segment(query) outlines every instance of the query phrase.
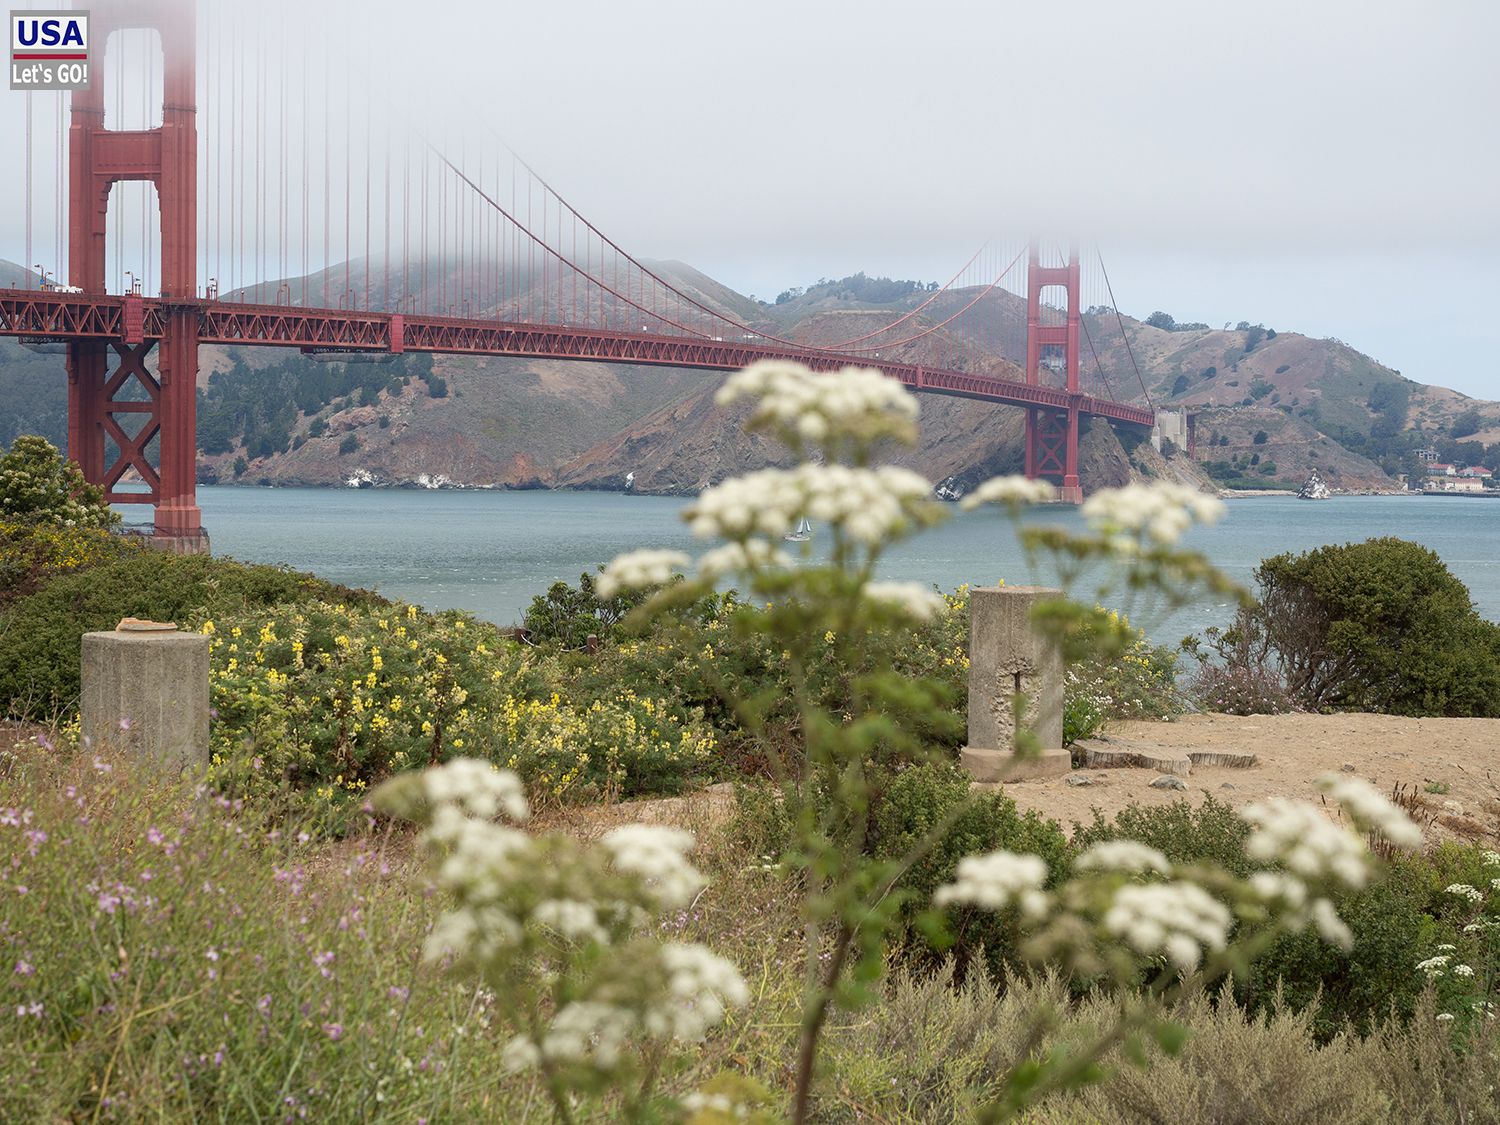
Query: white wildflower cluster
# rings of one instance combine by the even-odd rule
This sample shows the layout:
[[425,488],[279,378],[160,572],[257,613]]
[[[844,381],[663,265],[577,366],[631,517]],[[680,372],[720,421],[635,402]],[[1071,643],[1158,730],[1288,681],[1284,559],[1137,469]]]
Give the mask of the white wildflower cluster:
[[1228,908],[1196,884],[1184,882],[1145,885],[1129,884],[1119,889],[1103,918],[1103,925],[1108,932],[1124,940],[1139,953],[1148,956],[1162,954],[1182,971],[1191,971],[1200,965],[1204,949],[1220,951],[1226,948],[1232,917]]
[[1325,898],[1318,898],[1309,902],[1309,893],[1305,884],[1295,876],[1279,872],[1256,872],[1248,880],[1250,889],[1266,905],[1273,908],[1277,919],[1290,930],[1301,931],[1311,921],[1322,939],[1347,951],[1353,947],[1353,934],[1337,913],[1331,901]]
[[614,829],[602,836],[601,843],[609,851],[615,869],[640,877],[657,902],[666,908],[679,908],[687,905],[707,881],[685,858],[695,842],[691,833],[668,827],[638,824]]
[[1395,846],[1408,849],[1420,847],[1422,840],[1421,831],[1402,810],[1391,802],[1373,786],[1360,778],[1338,773],[1330,773],[1322,776],[1315,783],[1317,788],[1338,804],[1354,825],[1361,830],[1381,836]]
[[531,912],[532,919],[572,941],[606,941],[609,935],[601,924],[598,910],[590,903],[567,899],[549,899],[538,904]]
[[1084,518],[1096,529],[1115,537],[1116,546],[1123,551],[1132,544],[1129,536],[1145,537],[1162,546],[1173,544],[1196,522],[1206,525],[1215,524],[1226,511],[1225,504],[1217,498],[1169,481],[1149,484],[1133,484],[1118,488],[1100,490],[1088,498],[1080,508]]
[[1477,904],[1483,901],[1485,895],[1472,885],[1463,883],[1456,883],[1446,886],[1445,892],[1464,899],[1470,903]]
[[637,590],[665,584],[689,565],[690,558],[680,551],[660,549],[642,549],[621,554],[608,563],[594,585],[599,599],[609,599],[622,592]]
[[1444,954],[1439,954],[1416,964],[1416,970],[1424,973],[1430,978],[1444,976],[1451,961],[1451,956]]
[[798,363],[779,360],[760,361],[729,377],[716,395],[716,402],[723,407],[747,398],[758,400],[746,428],[772,430],[790,446],[830,444],[843,437],[868,442],[884,436],[911,443],[915,438],[915,426],[919,411],[917,399],[898,382],[873,369],[849,367],[833,373],[818,374]]
[[575,1001],[564,1006],[556,1013],[538,1043],[525,1036],[516,1036],[502,1052],[502,1064],[512,1072],[528,1069],[544,1059],[552,1063],[586,1063],[602,1069],[611,1069],[618,1063],[625,1046],[637,1027],[636,1014],[628,1008],[596,1001]]
[[740,543],[759,535],[775,539],[786,534],[801,516],[836,527],[861,544],[875,544],[897,535],[913,522],[917,505],[930,499],[932,484],[918,474],[890,464],[870,470],[835,464],[802,464],[791,470],[767,469],[733,478],[704,491],[685,514],[695,535],[701,538],[719,537]]
[[1164,855],[1156,849],[1133,840],[1113,840],[1096,843],[1085,850],[1076,860],[1074,866],[1081,870],[1119,871],[1133,873],[1153,872],[1165,875],[1170,873],[1170,864]]
[[995,477],[984,482],[962,499],[960,506],[965,510],[973,510],[985,504],[1004,504],[1013,508],[1033,504],[1050,502],[1056,498],[1056,488],[1045,480],[1032,480],[1018,474]]
[[702,1040],[709,1029],[723,1020],[729,1008],[742,1007],[749,1002],[749,989],[735,966],[703,945],[692,943],[668,943],[661,948],[660,955],[667,982],[665,1001],[646,1013],[643,1026],[649,1034],[696,1042]]
[[680,1098],[679,1104],[683,1110],[691,1114],[710,1114],[716,1117],[727,1117],[733,1119],[744,1119],[749,1117],[750,1109],[743,1104],[724,1094],[694,1091]]
[[768,569],[784,569],[793,566],[793,559],[783,550],[763,539],[753,538],[738,542],[730,542],[706,552],[698,559],[697,567],[700,578],[710,581],[715,581],[725,575]]
[[864,587],[864,594],[867,599],[895,607],[913,619],[920,622],[930,621],[945,611],[947,604],[945,598],[935,590],[918,582],[871,582]]
[[697,1043],[733,1009],[749,1003],[749,988],[733,964],[699,944],[667,943],[658,949],[655,966],[641,966],[641,976],[660,978],[656,995],[646,1004],[637,997],[623,998],[617,1002],[595,999],[577,1000],[560,1008],[538,1040],[526,1035],[517,1036],[505,1048],[501,1059],[509,1071],[525,1070],[545,1060],[551,1063],[584,1063],[606,1071],[616,1067],[632,1035]]
[[1050,899],[1041,889],[1047,877],[1047,866],[1040,857],[1000,850],[986,854],[963,857],[957,866],[955,882],[938,888],[932,899],[935,906],[972,905],[998,911],[1012,904],[1018,905],[1024,918],[1035,919],[1044,916],[1049,908]]
[[529,817],[529,810],[520,778],[513,771],[499,769],[486,762],[472,759],[457,759],[443,765],[426,770],[421,776],[424,795],[434,807],[451,806],[463,815],[489,820],[503,812],[511,820],[521,824]]
[[503,1064],[512,1071],[549,1063],[610,1071],[620,1064],[634,1036],[698,1041],[734,1007],[748,1003],[748,989],[734,965],[701,945],[661,944],[643,932],[643,924],[688,904],[705,881],[686,858],[695,841],[691,834],[667,826],[629,825],[612,829],[590,848],[567,836],[536,837],[492,819],[501,813],[519,822],[527,812],[524,791],[517,777],[474,760],[458,760],[420,774],[399,775],[373,794],[378,807],[426,823],[423,843],[435,857],[435,881],[453,903],[434,922],[424,945],[425,957],[484,972],[489,983],[524,1011],[529,989],[536,1004],[566,978],[571,996],[542,1030],[516,1037],[503,1049]]
[[1368,878],[1368,853],[1361,839],[1352,832],[1331,822],[1315,806],[1281,797],[1245,806],[1240,812],[1254,827],[1244,849],[1250,858],[1265,862],[1279,861],[1296,874],[1308,879],[1332,878],[1352,889],[1363,888]]
[[1500,866],[1500,853],[1492,850],[1486,850],[1481,853],[1482,861],[1489,866]]

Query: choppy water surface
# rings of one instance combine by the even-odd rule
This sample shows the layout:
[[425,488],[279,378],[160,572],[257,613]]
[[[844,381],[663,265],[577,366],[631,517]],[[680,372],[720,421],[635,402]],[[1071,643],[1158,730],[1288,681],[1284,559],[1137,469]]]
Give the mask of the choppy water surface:
[[[687,500],[584,492],[452,492],[204,487],[198,492],[216,553],[256,562],[285,563],[346,584],[370,587],[432,609],[461,608],[503,625],[519,620],[530,598],[558,579],[568,580],[623,551],[649,545],[699,551],[679,517]],[[1500,621],[1500,501],[1480,498],[1350,497],[1315,503],[1271,496],[1230,501],[1227,518],[1215,528],[1195,530],[1188,541],[1233,577],[1248,584],[1256,563],[1267,555],[1384,535],[1397,535],[1429,546],[1468,585],[1482,614]],[[949,524],[892,549],[882,564],[882,578],[932,582],[945,589],[970,584],[1049,582],[1053,575],[1030,571],[1007,523],[993,513],[962,514],[956,510]],[[1147,624],[1154,636],[1165,642],[1228,618],[1228,605],[1204,603]],[[1080,527],[1076,510],[1058,507],[1035,513],[1034,520]]]

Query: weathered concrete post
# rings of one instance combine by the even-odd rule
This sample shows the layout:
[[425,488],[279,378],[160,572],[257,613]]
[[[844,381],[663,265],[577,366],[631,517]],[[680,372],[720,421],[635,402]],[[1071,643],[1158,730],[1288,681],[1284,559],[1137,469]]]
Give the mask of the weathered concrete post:
[[119,747],[137,757],[177,770],[208,762],[209,684],[209,637],[176,631],[176,626],[125,619],[114,631],[87,633],[82,638],[81,734],[95,745]]
[[[1032,609],[1040,602],[1062,596],[1060,590],[1040,587],[973,588],[970,597],[971,625],[968,724],[968,745],[961,752],[961,763],[976,781],[995,782],[1065,775],[1071,768],[1071,758],[1062,741],[1063,669],[1060,653],[1032,626]],[[1017,727],[1014,702],[1018,696],[1023,700],[1020,729],[1033,733],[1039,744],[1039,754],[1017,758]]]

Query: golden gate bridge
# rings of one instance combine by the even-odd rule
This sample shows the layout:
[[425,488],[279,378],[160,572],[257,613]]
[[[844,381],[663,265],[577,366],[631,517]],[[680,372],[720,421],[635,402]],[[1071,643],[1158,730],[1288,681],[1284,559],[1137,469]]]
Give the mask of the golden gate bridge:
[[[793,359],[821,371],[853,364],[880,369],[918,392],[954,395],[1026,410],[1025,473],[1057,481],[1063,500],[1079,501],[1079,421],[1094,416],[1137,428],[1154,424],[1149,394],[1130,356],[1145,407],[1119,400],[1094,354],[1102,395],[1083,392],[1083,265],[1076,249],[986,246],[898,318],[846,337],[823,326],[816,341],[782,336],[748,310],[741,314],[624,251],[496,138],[449,147],[419,132],[397,139],[390,117],[323,72],[298,86],[277,73],[220,5],[208,9],[201,28],[194,0],[100,0],[92,8],[93,80],[47,123],[26,94],[26,259],[32,265],[36,226],[52,236],[54,268],[37,263],[38,285],[0,290],[0,336],[66,347],[69,455],[112,502],[153,504],[155,533],[165,547],[188,551],[208,548],[196,496],[196,395],[200,344],[275,346],[345,357],[423,352],[586,360],[728,371],[765,358]],[[986,338],[984,316],[1002,291],[1025,297],[1024,357]],[[49,227],[40,187],[50,166],[57,203]],[[141,272],[124,269],[127,240]]]

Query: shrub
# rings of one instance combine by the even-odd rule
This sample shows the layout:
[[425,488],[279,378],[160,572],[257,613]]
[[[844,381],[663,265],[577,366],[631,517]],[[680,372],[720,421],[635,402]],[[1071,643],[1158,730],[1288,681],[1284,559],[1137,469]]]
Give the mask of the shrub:
[[[1109,719],[1162,719],[1181,713],[1183,699],[1176,685],[1178,655],[1168,647],[1151,645],[1142,630],[1136,629],[1117,611],[1096,610],[1103,618],[1086,626],[1074,640],[1091,655],[1068,668],[1064,688],[1064,745],[1089,736]],[[1101,645],[1103,629],[1117,633],[1123,647]]]
[[16,438],[8,451],[0,456],[0,518],[15,522],[56,524],[66,527],[109,527],[120,524],[120,517],[105,504],[103,488],[86,483],[78,464],[64,459],[53,445],[44,438],[33,435],[23,435]]
[[[1097,1084],[1047,1100],[1020,1118],[1030,1125],[1131,1122],[1215,1122],[1224,1125],[1362,1125],[1379,1120],[1396,1084],[1409,1080],[1407,1060],[1417,1040],[1435,1040],[1431,1032],[1393,1028],[1379,1047],[1347,1036],[1321,1045],[1313,1033],[1311,1014],[1276,1010],[1261,1018],[1246,1012],[1222,993],[1197,992],[1174,1012],[1186,1040],[1179,1053],[1118,1051],[1107,1058]],[[827,1097],[826,1118],[842,1121],[837,1109],[854,1104],[864,1118],[908,1122],[970,1122],[1018,1060],[1087,1040],[1110,1021],[1109,999],[1099,996],[1073,1000],[1062,981],[1045,977],[1000,983],[977,970],[960,981],[952,964],[930,974],[895,969],[881,1005],[834,1036],[830,1049],[843,1098]],[[1434,1090],[1426,1105],[1408,1094],[1412,1116],[1390,1120],[1449,1121],[1433,1111],[1450,1102],[1475,1107],[1485,1104],[1481,1084],[1469,1079],[1462,1099]],[[1033,1012],[1056,1011],[1059,1025],[1038,1044],[1026,1036]],[[1455,1076],[1465,1067],[1451,1050],[1436,1073]],[[1466,1068],[1478,1076],[1497,1068],[1487,1062]]]
[[1269,1008],[1281,997],[1294,1008],[1318,1006],[1314,1027],[1320,1039],[1330,1038],[1348,1024],[1365,1033],[1392,1017],[1405,1021],[1412,1017],[1428,980],[1415,966],[1441,939],[1442,931],[1425,909],[1429,897],[1425,864],[1419,859],[1396,863],[1385,880],[1335,900],[1336,909],[1354,934],[1354,946],[1348,953],[1320,944],[1315,933],[1306,932],[1282,936],[1249,976],[1239,981],[1240,1000],[1252,1009]]
[[1239,877],[1247,876],[1254,868],[1244,853],[1244,843],[1249,834],[1249,825],[1229,806],[1208,795],[1197,808],[1184,799],[1165,806],[1128,806],[1107,822],[1098,810],[1094,810],[1094,820],[1086,825],[1075,822],[1072,837],[1073,846],[1080,850],[1100,841],[1123,839],[1134,840],[1155,847],[1175,863],[1203,863],[1216,865]]
[[79,657],[81,637],[86,632],[113,629],[121,618],[131,616],[186,625],[270,605],[317,598],[340,602],[385,604],[379,596],[330,584],[307,574],[269,566],[254,566],[207,556],[176,556],[148,549],[110,549],[100,551],[101,563],[84,569],[70,567],[38,591],[0,611],[0,699],[14,710],[19,703],[42,715],[72,706],[79,693]]
[[700,714],[652,695],[617,687],[607,695],[563,700],[538,666],[540,660],[500,637],[497,630],[455,613],[424,615],[416,607],[356,606],[311,602],[203,623],[212,640],[214,777],[229,792],[260,797],[308,793],[319,808],[340,808],[392,773],[461,756],[485,758],[515,770],[544,802],[676,792],[712,771],[716,743]]
[[[906,855],[948,816],[955,819],[936,844],[903,875],[898,886],[912,897],[906,941],[915,948],[932,948],[926,933],[915,926],[919,908],[925,908],[937,887],[953,879],[960,858],[1002,848],[1043,857],[1051,873],[1050,885],[1067,874],[1070,849],[1061,827],[1032,810],[1021,814],[1013,800],[1000,792],[973,793],[970,777],[950,762],[911,766],[889,781],[871,815],[871,851],[877,858],[894,859]],[[954,940],[953,953],[964,963],[979,957],[998,973],[1014,953],[1011,933],[995,912],[963,906],[950,912]]]
[[50,523],[24,523],[0,522],[0,609],[33,592],[59,575],[83,570],[109,559],[123,557],[144,547],[138,540],[120,536],[104,529],[92,527],[68,527]]
[[1234,715],[1281,714],[1297,710],[1296,703],[1274,670],[1259,665],[1232,662],[1228,663],[1206,663],[1200,669],[1192,687],[1193,699],[1204,709]]
[[554,582],[545,594],[534,596],[522,621],[531,641],[555,643],[565,648],[578,649],[585,647],[589,636],[610,640],[621,640],[625,635],[622,623],[629,612],[646,601],[652,591],[629,591],[608,599],[597,597],[595,574],[582,573],[576,587],[562,581]]
[[347,455],[358,450],[360,443],[356,434],[350,432],[344,437],[339,446],[338,451],[340,455]]
[[1108,719],[1109,698],[1099,690],[1095,684],[1083,681],[1076,668],[1069,668],[1065,678],[1062,724],[1064,746],[1070,746],[1074,743],[1091,737],[1100,730]]
[[1465,587],[1431,550],[1393,537],[1323,548],[1298,556],[1284,554],[1265,560],[1255,573],[1261,589],[1259,604],[1242,612],[1224,640],[1242,646],[1253,664],[1275,668],[1294,697],[1309,708],[1344,707],[1408,715],[1482,716],[1500,714],[1500,627],[1477,616]]

